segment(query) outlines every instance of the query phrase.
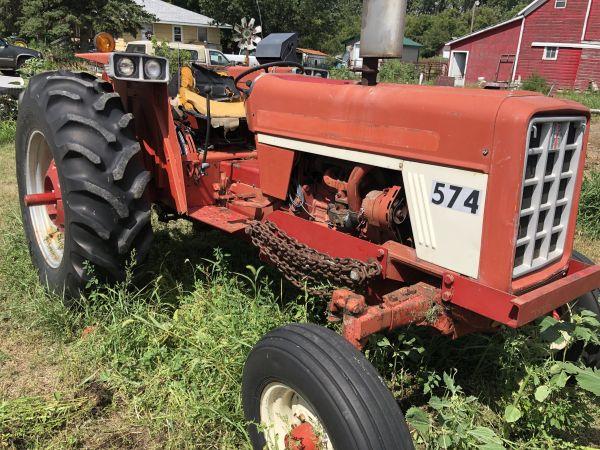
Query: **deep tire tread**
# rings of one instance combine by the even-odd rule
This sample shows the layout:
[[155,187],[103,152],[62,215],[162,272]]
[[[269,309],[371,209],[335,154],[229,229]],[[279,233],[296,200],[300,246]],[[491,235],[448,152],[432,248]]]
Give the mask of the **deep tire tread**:
[[[86,260],[92,263],[96,275],[109,280],[122,280],[125,276],[125,268],[131,252],[135,251],[137,261],[141,261],[151,246],[152,237],[150,218],[150,206],[145,194],[151,175],[143,166],[140,153],[140,147],[133,130],[133,115],[125,111],[119,95],[112,90],[112,85],[85,72],[77,73],[59,71],[39,75],[31,79],[28,87],[23,96],[24,117],[19,120],[20,133],[24,133],[32,117],[38,117],[53,150],[60,177],[67,221],[66,239],[72,239],[68,254],[64,254],[69,266],[62,275],[63,286],[49,286],[53,291],[66,290],[67,296],[78,296],[84,289],[89,277],[84,268]],[[51,277],[37,264],[43,282]],[[17,158],[24,158],[23,149],[17,148]]]

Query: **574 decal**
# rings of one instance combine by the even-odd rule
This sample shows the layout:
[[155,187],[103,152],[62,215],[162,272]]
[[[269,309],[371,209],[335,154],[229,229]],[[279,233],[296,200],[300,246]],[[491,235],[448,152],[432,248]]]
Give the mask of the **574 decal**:
[[476,215],[478,215],[481,209],[480,200],[482,193],[478,190],[452,184],[435,181],[433,181],[432,186],[431,202],[435,205],[446,207],[455,210]]

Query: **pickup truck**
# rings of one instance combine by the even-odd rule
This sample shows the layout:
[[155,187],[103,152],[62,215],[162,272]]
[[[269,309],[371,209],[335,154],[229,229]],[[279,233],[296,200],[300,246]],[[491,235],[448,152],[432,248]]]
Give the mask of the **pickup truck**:
[[[238,54],[226,54],[225,56],[231,61],[237,65],[246,65],[246,55],[245,50],[240,50]],[[250,52],[249,61],[249,67],[254,67],[259,65],[258,59],[254,56],[255,52],[254,50]]]
[[[219,68],[234,65],[221,51],[201,45],[191,44],[186,44],[178,42],[168,42],[167,45],[172,50],[180,50],[188,52],[191,54],[191,61],[214,68],[215,67]],[[147,41],[133,41],[128,43],[125,51],[129,53],[143,53],[153,55],[154,51],[153,42],[145,40]]]
[[24,47],[9,44],[5,39],[0,38],[0,71],[6,75],[15,75],[16,72],[28,58],[40,58],[42,57],[41,53],[35,50]]

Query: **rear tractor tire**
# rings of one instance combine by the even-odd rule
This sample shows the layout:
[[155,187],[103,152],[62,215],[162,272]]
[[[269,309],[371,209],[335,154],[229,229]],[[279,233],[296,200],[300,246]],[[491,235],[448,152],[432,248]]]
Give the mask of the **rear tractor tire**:
[[404,417],[391,393],[384,384],[375,369],[364,356],[338,334],[320,326],[305,324],[294,324],[277,329],[266,335],[252,350],[246,362],[243,375],[242,398],[246,418],[250,424],[249,434],[254,449],[355,450],[401,450],[414,448]]
[[84,290],[90,278],[87,262],[101,281],[123,280],[133,250],[138,263],[145,256],[152,240],[150,204],[144,194],[151,176],[142,163],[139,144],[133,131],[132,115],[125,112],[119,95],[113,92],[111,85],[89,74],[58,71],[41,74],[31,79],[20,103],[17,127],[16,152],[17,176],[23,223],[32,259],[42,283],[51,291],[67,298],[77,298]]

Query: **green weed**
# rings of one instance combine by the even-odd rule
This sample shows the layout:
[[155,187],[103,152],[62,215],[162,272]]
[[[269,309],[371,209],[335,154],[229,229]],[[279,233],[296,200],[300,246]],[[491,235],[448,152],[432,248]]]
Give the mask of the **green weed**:
[[596,239],[600,239],[600,171],[590,171],[584,178],[581,195],[578,220],[578,224],[582,232],[592,238]]

